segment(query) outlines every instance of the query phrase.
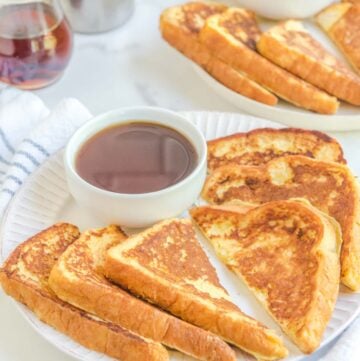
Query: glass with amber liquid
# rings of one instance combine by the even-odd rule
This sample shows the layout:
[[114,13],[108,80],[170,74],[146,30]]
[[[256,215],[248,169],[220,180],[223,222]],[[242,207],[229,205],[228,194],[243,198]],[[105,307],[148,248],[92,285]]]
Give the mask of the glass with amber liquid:
[[72,33],[62,11],[60,4],[55,0],[32,1],[26,0],[0,0],[0,81],[25,89],[37,89],[51,84],[62,75],[69,61],[72,50]]

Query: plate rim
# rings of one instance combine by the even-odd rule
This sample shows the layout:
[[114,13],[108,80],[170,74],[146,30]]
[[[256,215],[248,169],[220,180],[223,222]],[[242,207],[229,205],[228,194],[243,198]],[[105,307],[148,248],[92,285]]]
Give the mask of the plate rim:
[[[285,109],[278,106],[279,105],[271,106],[267,105],[244,96],[227,87],[207,73],[202,67],[186,58],[186,60],[192,67],[194,71],[205,84],[218,96],[242,111],[247,112],[251,115],[260,118],[264,117],[274,122],[279,122],[283,125],[291,127],[297,127],[310,130],[347,132],[345,131],[360,131],[360,106],[359,109],[359,114],[338,114],[330,115],[315,113],[288,103],[293,109]],[[343,122],[359,123],[357,124],[347,125]],[[280,97],[279,101],[284,101]]]
[[[43,167],[48,163],[54,161],[54,158],[58,157],[60,153],[64,151],[64,147],[56,152],[50,156],[32,173],[28,176],[24,182],[19,188],[6,207],[0,222],[0,261],[2,265],[7,258],[4,255],[3,249],[4,239],[3,235],[10,212],[15,202],[20,196],[29,182],[34,178],[36,178],[37,174],[41,172]],[[79,361],[84,361],[79,356],[68,349],[63,347],[58,343],[52,340],[47,333],[42,332],[32,320],[27,313],[29,312],[36,317],[35,313],[25,305],[11,297],[3,290],[3,294],[10,299],[11,303],[23,318],[26,322],[36,333],[59,351],[68,355]],[[48,325],[44,322],[39,319],[39,323],[40,322],[49,327],[53,327]],[[54,328],[56,332],[62,333]],[[64,336],[68,337],[67,335]]]
[[[2,264],[6,259],[3,248],[4,244],[4,231],[10,214],[15,202],[22,194],[25,188],[32,179],[36,178],[46,165],[53,162],[55,158],[60,157],[60,154],[64,151],[64,147],[63,147],[48,158],[30,175],[26,179],[20,187],[7,206],[0,223],[0,260]],[[60,351],[76,359],[77,360],[84,361],[84,358],[71,351],[71,349],[65,348],[59,343],[55,341],[45,332],[41,331],[28,315],[29,312],[36,317],[33,311],[23,304],[10,297],[11,301],[22,316],[36,333]],[[286,127],[286,125],[256,116],[245,114],[231,112],[209,111],[200,111],[181,111],[179,113],[186,117],[187,116],[193,117],[202,115],[208,118],[212,116],[233,116],[237,118],[245,116],[254,120],[258,120],[269,124],[265,126],[271,126],[281,128]],[[351,316],[351,317],[338,328],[325,341],[324,339],[316,351],[310,355],[307,355],[302,353],[293,360],[296,361],[305,361],[308,356],[313,356],[341,335],[354,321],[360,315],[360,299],[356,310]],[[75,343],[80,345],[77,341],[73,340],[66,335],[55,329],[54,330],[58,333],[69,338]],[[52,327],[40,320],[38,321],[49,327]],[[96,352],[85,347],[81,345],[91,352]],[[282,337],[286,336],[282,330]],[[193,121],[191,118],[189,121]]]

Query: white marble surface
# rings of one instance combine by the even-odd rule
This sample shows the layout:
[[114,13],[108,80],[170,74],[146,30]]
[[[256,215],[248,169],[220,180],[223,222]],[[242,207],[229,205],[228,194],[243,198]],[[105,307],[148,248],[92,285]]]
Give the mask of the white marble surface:
[[175,51],[162,41],[158,29],[158,21],[161,10],[179,2],[175,0],[153,0],[149,1],[137,1],[137,6],[133,17],[121,28],[115,31],[98,35],[78,35],[75,39],[75,50],[69,67],[63,78],[53,86],[36,92],[51,106],[55,104],[62,96],[75,96],[85,104],[95,114],[117,107],[135,105],[157,105],[173,109],[193,110],[200,109],[227,111],[237,110],[213,93],[194,73],[189,62],[179,56],[175,56]]
[[[220,98],[209,89],[193,71],[191,65],[162,41],[158,31],[158,17],[163,8],[179,2],[178,0],[153,0],[149,1],[139,0],[134,15],[124,27],[109,33],[94,36],[76,35],[75,46],[71,63],[64,76],[55,85],[35,92],[51,107],[64,97],[70,96],[79,98],[95,115],[117,107],[139,105],[161,106],[175,110],[211,110],[237,112],[236,108]],[[72,361],[73,359],[63,354],[36,334],[17,311],[11,301],[0,292],[0,361]],[[357,143],[360,139],[360,133],[353,133],[336,134],[343,144],[346,154],[352,154],[351,166],[360,175],[360,148]],[[317,360],[324,350],[310,359]]]

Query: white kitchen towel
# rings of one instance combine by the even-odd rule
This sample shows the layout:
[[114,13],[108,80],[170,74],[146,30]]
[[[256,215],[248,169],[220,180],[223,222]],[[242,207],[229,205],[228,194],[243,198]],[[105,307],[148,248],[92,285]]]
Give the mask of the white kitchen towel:
[[1,90],[0,97],[0,181],[3,180],[9,166],[12,158],[15,153],[16,149],[22,140],[25,134],[27,134],[38,125],[43,118],[48,115],[49,111],[48,110],[40,99],[31,93],[21,92],[13,88],[6,87]]
[[62,100],[50,113],[40,98],[29,92],[24,92],[10,87],[6,87],[1,90],[0,97],[0,218],[8,203],[25,180],[33,171],[51,155],[63,147],[74,132],[78,128],[91,117],[90,113],[78,100],[70,98]]

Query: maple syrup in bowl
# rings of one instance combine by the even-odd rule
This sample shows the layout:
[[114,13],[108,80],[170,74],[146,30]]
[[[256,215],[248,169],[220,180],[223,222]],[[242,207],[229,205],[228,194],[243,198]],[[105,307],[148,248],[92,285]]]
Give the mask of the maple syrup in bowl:
[[70,192],[83,211],[89,212],[104,224],[117,224],[133,228],[146,227],[162,220],[176,217],[193,205],[197,201],[205,180],[207,171],[207,147],[205,138],[199,129],[187,119],[169,110],[151,107],[134,107],[114,110],[96,117],[84,124],[70,139],[65,149],[64,162],[67,182]]
[[68,64],[72,50],[72,34],[69,26],[57,1],[23,1],[0,1],[0,81],[25,89],[37,89],[51,84],[61,76]]

